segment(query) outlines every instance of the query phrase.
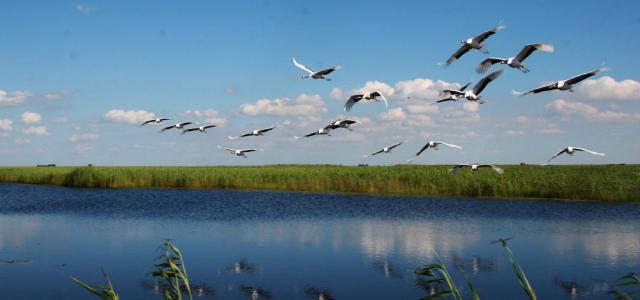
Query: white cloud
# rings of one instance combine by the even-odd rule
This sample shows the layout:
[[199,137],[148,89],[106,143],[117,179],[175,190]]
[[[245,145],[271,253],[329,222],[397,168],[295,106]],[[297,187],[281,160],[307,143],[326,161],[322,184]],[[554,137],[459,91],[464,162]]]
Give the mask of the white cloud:
[[84,13],[88,13],[92,11],[92,8],[90,6],[83,4],[78,4],[75,6],[75,10],[78,12]]
[[42,121],[42,117],[39,113],[31,112],[27,111],[27,112],[22,113],[21,118],[22,122],[26,124],[34,124],[39,123]]
[[12,127],[13,121],[12,121],[8,119],[0,119],[0,131],[12,131],[13,129]]
[[42,97],[47,100],[60,100],[65,98],[73,94],[75,92],[72,90],[59,90],[61,91],[57,91],[47,92],[43,94],[42,93]]
[[525,134],[524,131],[520,130],[509,130],[505,131],[505,134],[509,136],[521,136]]
[[239,91],[237,87],[231,86],[225,88],[225,93],[230,94],[234,94],[238,92]]
[[0,106],[13,106],[22,104],[27,100],[28,100],[34,96],[33,94],[29,92],[19,91],[11,92],[9,93],[3,90],[0,90]]
[[44,135],[48,135],[47,127],[43,126],[33,126],[25,129],[22,129],[22,133],[24,134],[31,135],[40,135],[40,136]]
[[69,118],[65,117],[58,117],[52,120],[54,121],[52,122],[61,124],[63,123],[67,123],[69,120]]
[[208,109],[204,110],[189,110],[181,114],[186,117],[193,118],[204,118],[204,122],[208,124],[212,124],[220,126],[226,124],[227,120],[224,116],[214,109]]
[[558,125],[542,117],[533,117],[519,116],[514,120],[521,126],[536,133],[541,134],[555,134],[564,132],[558,126]]
[[548,112],[566,119],[573,116],[579,116],[590,120],[606,122],[611,121],[636,121],[640,120],[640,114],[638,113],[631,114],[627,113],[609,110],[601,111],[594,106],[576,101],[567,101],[563,99],[558,99],[546,105],[545,108]]
[[79,134],[74,134],[68,137],[68,141],[73,142],[83,141],[96,140],[99,138],[99,135],[94,133],[83,133]]
[[380,113],[378,117],[378,119],[388,122],[399,122],[403,121],[407,119],[407,115],[403,110],[403,108],[399,107],[391,109],[389,111]]
[[118,123],[139,124],[145,121],[156,118],[154,112],[149,112],[145,110],[127,110],[127,111],[119,109],[113,109],[109,111],[104,115],[105,119],[111,122]]
[[349,133],[349,134],[336,137],[335,140],[349,142],[361,142],[366,141],[366,136],[362,134],[358,133]]
[[395,84],[395,92],[398,97],[405,99],[409,97],[413,100],[422,100],[431,102],[432,101],[437,100],[442,90],[447,89],[456,89],[461,87],[461,85],[456,83],[451,83],[440,80],[434,81],[432,79],[424,78],[417,78],[411,80],[401,81]]
[[586,80],[575,89],[579,95],[585,98],[597,100],[640,100],[640,82],[630,79],[618,81],[611,77],[606,76],[593,80],[594,79]]
[[344,94],[342,90],[339,88],[335,87],[331,90],[330,94],[330,98],[334,99],[332,100],[344,101]]
[[17,138],[15,139],[14,140],[14,144],[19,145],[23,145],[31,143],[31,141],[29,139],[25,138]]
[[293,100],[286,98],[280,98],[272,100],[266,99],[259,99],[253,104],[242,104],[236,111],[236,113],[247,116],[275,116],[316,117],[321,114],[327,112],[326,105],[319,95],[313,95],[301,94]]
[[93,150],[94,149],[94,145],[92,144],[76,144],[74,147],[74,152],[78,154],[83,154]]

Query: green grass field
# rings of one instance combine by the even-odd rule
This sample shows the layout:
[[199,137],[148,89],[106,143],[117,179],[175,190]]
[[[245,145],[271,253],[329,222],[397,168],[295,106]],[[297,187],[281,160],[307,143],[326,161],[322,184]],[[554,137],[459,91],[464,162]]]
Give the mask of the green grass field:
[[579,200],[595,200],[617,202],[631,202],[640,201],[640,165],[515,166],[501,166],[506,172],[500,175],[488,169],[472,172],[467,169],[453,174],[446,172],[450,166],[424,166],[418,165],[380,166],[284,165],[247,167],[233,166],[195,167],[62,167],[48,168],[26,167],[0,167],[0,183],[46,184],[88,188],[204,188],[353,193],[371,194],[515,198],[549,198]]

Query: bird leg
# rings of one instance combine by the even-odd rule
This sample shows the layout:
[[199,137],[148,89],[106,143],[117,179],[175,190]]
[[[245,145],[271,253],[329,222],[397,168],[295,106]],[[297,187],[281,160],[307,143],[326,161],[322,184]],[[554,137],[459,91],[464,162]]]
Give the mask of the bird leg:
[[488,55],[489,53],[489,51],[483,48],[479,48],[478,50],[484,54]]

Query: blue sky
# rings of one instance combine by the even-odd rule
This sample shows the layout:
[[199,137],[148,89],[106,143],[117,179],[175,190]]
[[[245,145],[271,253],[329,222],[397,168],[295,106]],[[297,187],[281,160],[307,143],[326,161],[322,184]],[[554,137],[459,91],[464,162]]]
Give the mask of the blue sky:
[[[120,165],[197,165],[294,163],[389,164],[404,163],[430,138],[461,145],[465,150],[446,149],[424,153],[415,163],[542,163],[564,145],[582,146],[606,153],[606,157],[579,155],[558,159],[557,163],[640,163],[640,64],[634,55],[640,47],[640,4],[630,1],[540,1],[514,6],[513,1],[473,2],[396,1],[194,1],[24,1],[0,4],[0,159],[0,165],[32,165],[38,163]],[[485,103],[479,106],[462,101],[430,107],[439,89],[482,79],[473,69],[485,56],[471,51],[447,68],[437,66],[459,47],[459,41],[480,33],[502,22],[508,26],[485,42],[491,55],[512,57],[527,43],[543,42],[555,45],[555,53],[534,53],[527,61],[532,72],[526,75],[510,68],[483,92]],[[576,93],[552,92],[519,98],[512,95],[511,90],[525,90],[597,68],[604,62],[611,69],[576,87]],[[206,134],[158,133],[158,126],[139,127],[134,123],[149,115],[220,125]],[[347,115],[341,109],[351,92],[374,87],[386,93],[391,102],[388,113],[381,104],[359,104]],[[354,132],[337,131],[332,135],[295,141],[292,136],[307,133],[340,116],[357,118],[365,123],[354,127]],[[290,62],[293,56],[315,70],[340,63],[343,68],[331,75],[333,82],[296,79],[303,73]],[[282,126],[265,137],[231,140],[226,137],[279,122]],[[217,145],[236,148],[253,147],[266,150],[242,160],[216,149]],[[409,141],[390,154],[364,159],[362,155],[405,139]]]

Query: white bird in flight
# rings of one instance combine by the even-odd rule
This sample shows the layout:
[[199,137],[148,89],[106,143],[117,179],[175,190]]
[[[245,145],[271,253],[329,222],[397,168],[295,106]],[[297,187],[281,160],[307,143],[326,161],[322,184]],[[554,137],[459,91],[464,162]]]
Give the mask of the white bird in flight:
[[500,30],[506,27],[503,23],[489,30],[469,39],[460,41],[463,45],[445,62],[446,66],[450,65],[453,62],[458,59],[470,50],[474,49],[479,51],[485,54],[489,54],[488,53],[485,48],[483,43],[487,38],[496,33]]
[[192,124],[192,122],[182,122],[184,123],[180,123],[169,126],[166,127],[161,129],[161,132],[175,128],[177,129],[181,129],[185,126]]
[[475,101],[481,104],[485,102],[481,100],[480,94],[488,84],[497,78],[503,73],[502,69],[499,70],[494,72],[481,79],[474,87],[472,90],[468,90],[463,92],[462,91],[448,90],[450,94],[460,98],[465,98],[470,101]]
[[340,128],[344,128],[350,131],[354,130],[350,127],[350,126],[354,124],[360,124],[360,122],[354,120],[346,119],[339,119],[335,121],[330,123],[326,128],[333,130]]
[[162,122],[168,120],[172,120],[168,118],[155,118],[157,119],[152,119],[144,122],[139,126],[143,126],[149,123],[154,123],[158,124]]
[[217,126],[215,125],[206,125],[208,126],[203,126],[186,129],[183,130],[182,133],[183,134],[190,132],[197,131],[205,133],[208,131],[205,131],[209,128],[212,128]]
[[384,147],[384,148],[378,151],[368,155],[363,155],[364,158],[376,155],[382,153],[389,153],[395,148],[406,142],[406,141],[406,140],[393,145]]
[[469,167],[472,171],[477,171],[481,168],[490,168],[499,174],[503,174],[504,170],[500,168],[490,164],[459,164],[449,169],[449,173],[454,173],[463,168]]
[[386,108],[388,109],[388,102],[384,95],[378,91],[374,91],[369,93],[356,94],[352,95],[344,105],[344,109],[346,112],[350,111],[353,105],[362,100],[366,100],[380,102],[380,98],[384,103]]
[[227,138],[232,139],[236,139],[241,137],[258,136],[264,136],[264,134],[278,127],[278,125],[274,125],[268,128],[256,129],[249,132],[236,137],[230,136]]
[[480,63],[476,69],[477,73],[483,73],[489,69],[492,65],[497,64],[505,64],[509,66],[520,70],[525,73],[528,73],[530,70],[526,68],[526,64],[523,61],[530,55],[537,50],[545,52],[554,52],[554,45],[548,44],[536,43],[538,44],[529,44],[524,47],[515,57],[506,58],[494,57],[490,57],[484,60]]
[[[438,146],[440,145],[444,145],[449,147],[456,148],[462,150],[462,147],[457,145],[447,143],[439,141],[429,141],[415,154],[416,158],[418,156],[423,152],[428,149],[431,148],[434,150],[438,150]],[[410,159],[406,161],[409,163],[413,162],[414,159]]]
[[570,146],[563,149],[548,160],[547,162],[549,162],[555,158],[565,153],[569,154],[569,155],[573,156],[576,151],[585,152],[595,155],[601,156],[605,156],[605,154],[603,153],[596,152],[588,149]]
[[308,68],[304,65],[300,63],[297,62],[295,58],[293,58],[293,61],[294,65],[303,70],[307,72],[308,74],[301,77],[301,79],[309,78],[318,79],[323,79],[329,81],[332,79],[325,77],[329,74],[341,68],[340,64],[333,67],[332,67],[316,72]]
[[309,137],[319,135],[330,135],[330,129],[331,131],[330,125],[327,125],[327,126],[320,128],[319,129],[315,131],[305,135],[301,137],[295,136],[294,137],[295,139],[299,139],[305,137]]
[[441,92],[441,96],[446,98],[444,98],[431,103],[432,104],[433,104],[450,101],[456,101],[459,99],[463,98],[465,89],[472,83],[470,82],[463,86],[459,89],[458,90],[446,89]]
[[220,149],[226,150],[230,152],[230,154],[235,155],[239,157],[247,158],[246,153],[254,152],[259,151],[265,151],[261,149],[239,149],[227,148],[223,148],[220,146],[217,147]]
[[602,71],[606,71],[606,68],[600,68],[592,71],[581,74],[565,80],[561,80],[550,84],[539,87],[523,93],[517,91],[513,91],[513,94],[523,96],[529,94],[535,94],[546,91],[555,90],[568,90],[574,93],[573,86],[576,84],[588,78],[593,76]]

